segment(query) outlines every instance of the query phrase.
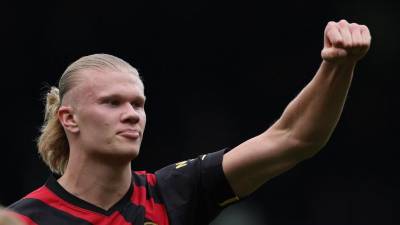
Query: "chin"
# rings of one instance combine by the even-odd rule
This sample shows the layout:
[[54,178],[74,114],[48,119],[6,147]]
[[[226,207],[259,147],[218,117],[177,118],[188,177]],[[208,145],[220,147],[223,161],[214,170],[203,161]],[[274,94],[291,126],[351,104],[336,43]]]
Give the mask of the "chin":
[[131,150],[130,154],[131,158],[130,156],[131,160],[132,160],[136,159],[139,155],[139,149],[136,150],[136,149],[133,151]]
[[139,152],[139,146],[124,146],[124,148],[122,148],[116,151],[117,152],[118,152],[117,154],[121,153],[120,154],[125,156],[126,157],[131,159],[132,160],[136,158],[137,156],[138,158]]
[[119,148],[121,149],[114,149],[114,151],[103,154],[100,157],[108,163],[118,163],[119,165],[127,163],[129,163],[133,160],[137,158],[139,154],[139,150],[130,148],[131,149],[123,149]]

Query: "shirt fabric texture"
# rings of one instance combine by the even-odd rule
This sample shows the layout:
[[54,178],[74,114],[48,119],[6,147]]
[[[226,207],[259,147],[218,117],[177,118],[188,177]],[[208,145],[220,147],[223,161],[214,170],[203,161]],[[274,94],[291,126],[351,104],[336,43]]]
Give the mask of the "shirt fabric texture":
[[108,210],[102,209],[75,196],[63,189],[54,176],[50,177],[44,185],[8,207],[14,211],[29,225],[130,225],[204,225],[210,223],[219,213],[225,207],[238,199],[234,194],[222,170],[222,160],[225,149],[219,151],[199,156],[196,158],[169,165],[153,173],[149,173],[145,171],[132,171],[132,182],[130,188],[123,198]]

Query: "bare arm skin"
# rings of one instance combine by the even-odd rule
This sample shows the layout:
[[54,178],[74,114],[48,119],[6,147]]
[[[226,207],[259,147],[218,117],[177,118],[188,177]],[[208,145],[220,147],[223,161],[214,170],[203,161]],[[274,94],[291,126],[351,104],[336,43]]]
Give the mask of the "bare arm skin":
[[329,22],[325,28],[324,37],[324,47],[321,54],[323,60],[320,67],[313,78],[303,89],[288,105],[280,117],[271,127],[261,134],[239,145],[224,155],[223,168],[228,180],[237,196],[242,197],[252,193],[265,182],[291,168],[301,161],[314,155],[326,144],[335,128],[340,117],[352,79],[356,64],[367,52],[370,46],[371,38],[368,27],[342,20],[338,22]]

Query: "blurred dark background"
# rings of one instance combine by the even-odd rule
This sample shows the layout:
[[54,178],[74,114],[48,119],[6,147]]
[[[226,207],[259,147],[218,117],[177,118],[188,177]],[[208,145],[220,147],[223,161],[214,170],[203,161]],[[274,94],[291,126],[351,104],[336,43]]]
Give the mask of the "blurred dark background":
[[43,118],[43,105],[42,98],[46,85],[56,85],[58,78],[69,64],[81,56],[96,53],[110,53],[125,59],[138,69],[146,86],[148,122],[140,156],[133,164],[134,169],[153,171],[165,165],[226,147],[233,147],[265,130],[278,118],[286,105],[312,77],[319,66],[325,25],[331,20],[337,21],[344,18],[351,22],[366,24],[370,29],[373,39],[371,49],[365,58],[359,63],[342,117],[330,141],[319,154],[267,183],[248,199],[227,209],[213,224],[268,224],[272,225],[307,224],[400,224],[398,160],[399,90],[400,3],[380,1],[323,1],[317,2],[283,1],[266,2],[250,1],[141,1],[124,2],[108,1],[73,2],[69,1],[51,1],[2,2],[0,17],[2,48],[2,72],[1,81],[3,140],[0,169],[1,175],[0,204],[8,205],[44,183],[50,173],[37,154],[35,143]]

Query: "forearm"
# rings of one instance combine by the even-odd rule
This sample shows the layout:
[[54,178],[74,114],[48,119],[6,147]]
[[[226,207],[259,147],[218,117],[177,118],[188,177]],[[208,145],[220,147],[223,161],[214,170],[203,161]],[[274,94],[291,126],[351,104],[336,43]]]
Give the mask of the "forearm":
[[355,64],[344,64],[335,66],[323,62],[314,77],[292,101],[288,105],[279,119],[267,130],[260,135],[248,140],[235,148],[225,155],[223,164],[225,172],[237,195],[241,197],[247,195],[255,190],[266,181],[277,175],[282,173],[296,165],[300,161],[313,155],[326,143],[334,129],[340,116],[352,78]]
[[352,79],[355,64],[354,62],[338,63],[330,63],[323,61],[319,69],[314,77],[311,81],[289,104],[278,121],[274,125],[275,128],[287,131],[290,137],[307,144],[311,146],[315,146],[316,150],[324,145],[328,140],[337,124],[341,114]]
[[325,145],[337,124],[341,114],[352,79],[356,62],[362,58],[369,49],[371,38],[367,27],[342,20],[338,23],[329,22],[324,31],[324,47],[321,52],[323,61],[319,69],[313,78],[307,85],[288,105],[276,123],[260,135],[246,141],[236,147],[224,155],[223,166],[224,171],[237,196],[245,196],[257,189],[260,185],[275,176],[291,168],[304,159],[312,156]]

